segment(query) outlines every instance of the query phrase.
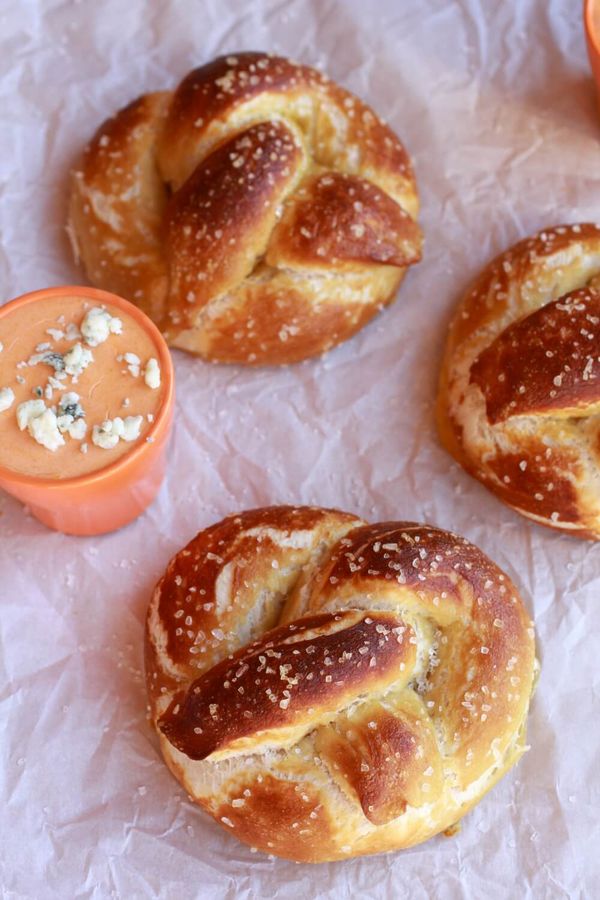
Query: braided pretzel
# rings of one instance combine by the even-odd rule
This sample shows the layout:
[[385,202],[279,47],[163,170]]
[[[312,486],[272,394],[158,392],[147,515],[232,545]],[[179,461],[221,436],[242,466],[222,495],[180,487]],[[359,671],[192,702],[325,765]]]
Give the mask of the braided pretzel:
[[533,629],[514,585],[483,553],[462,538],[435,528],[403,522],[368,525],[350,514],[315,508],[272,507],[243,513],[204,530],[171,561],[151,600],[146,629],[146,676],[152,714],[166,763],[194,800],[238,838],[259,849],[291,859],[314,862],[408,847],[453,826],[524,753],[524,731],[535,666]]
[[467,470],[508,504],[535,521],[587,538],[600,538],[600,328],[600,227],[593,224],[554,227],[516,245],[489,264],[465,297],[451,325],[441,380],[438,408],[440,433],[445,446]]
[[313,69],[258,52],[220,58],[189,73],[175,91],[144,95],[103,124],[86,149],[79,169],[74,173],[68,227],[76,253],[93,283],[131,298],[160,325],[171,345],[213,360],[254,364],[290,363],[324,351],[351,336],[393,299],[407,267],[420,259],[421,233],[415,222],[419,199],[409,157],[397,137],[364,103]]

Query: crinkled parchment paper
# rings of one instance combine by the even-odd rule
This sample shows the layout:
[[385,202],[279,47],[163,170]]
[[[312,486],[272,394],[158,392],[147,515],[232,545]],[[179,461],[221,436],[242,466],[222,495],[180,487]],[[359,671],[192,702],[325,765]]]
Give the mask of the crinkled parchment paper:
[[[173,85],[189,68],[223,52],[250,48],[281,52],[318,66],[371,103],[395,128],[414,157],[422,195],[425,260],[407,275],[397,303],[363,332],[325,358],[284,369],[251,371],[209,364],[175,353],[179,398],[168,478],[156,503],[135,523],[117,534],[89,540],[50,533],[8,496],[0,496],[0,891],[2,898],[313,898],[591,898],[600,896],[599,547],[550,533],[505,508],[455,465],[438,444],[433,422],[435,384],[446,327],[456,299],[483,263],[514,241],[548,224],[600,218],[600,120],[585,55],[580,3],[575,0],[351,0],[102,0],[4,0],[0,5],[0,279],[2,300],[45,285],[83,280],[72,262],[64,230],[67,172],[83,143],[106,116],[141,92]],[[520,585],[536,619],[542,672],[529,723],[530,753],[464,821],[461,833],[401,853],[313,867],[252,854],[192,805],[159,758],[156,740],[146,724],[141,631],[150,590],[171,555],[199,529],[240,508],[276,502],[332,504],[372,519],[420,519],[460,531],[490,554]]]

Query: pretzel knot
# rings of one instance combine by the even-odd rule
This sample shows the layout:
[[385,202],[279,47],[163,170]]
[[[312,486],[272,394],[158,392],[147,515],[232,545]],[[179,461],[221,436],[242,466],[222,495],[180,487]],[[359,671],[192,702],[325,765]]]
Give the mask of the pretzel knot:
[[401,522],[370,525],[348,514],[323,509],[276,507],[243,513],[200,533],[171,563],[155,592],[147,618],[147,686],[165,761],[195,801],[240,839],[264,851],[299,860],[319,861],[410,846],[452,826],[514,764],[524,750],[524,728],[535,667],[533,629],[514,585],[484,554],[459,536],[430,527]]
[[147,94],[104,123],[91,141],[73,177],[68,231],[92,283],[128,296],[157,321],[172,345],[214,360],[259,364],[292,362],[319,353],[348,338],[393,298],[407,267],[420,259],[421,233],[415,221],[419,202],[409,157],[395,134],[361,101],[313,69],[259,52],[220,58],[189,73],[174,92]]
[[600,538],[600,490],[598,486],[600,454],[600,226],[588,224],[552,228],[518,244],[492,262],[467,294],[451,327],[442,375],[438,410],[441,435],[447,447],[467,470],[514,508],[536,521],[588,538]]

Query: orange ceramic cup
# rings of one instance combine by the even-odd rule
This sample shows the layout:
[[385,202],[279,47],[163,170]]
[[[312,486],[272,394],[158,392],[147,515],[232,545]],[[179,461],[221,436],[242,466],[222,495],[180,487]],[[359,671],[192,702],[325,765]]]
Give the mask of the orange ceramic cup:
[[65,533],[79,535],[97,535],[115,530],[131,522],[145,510],[157,494],[165,474],[167,445],[172,423],[174,402],[174,374],[171,356],[164,338],[150,319],[135,306],[117,295],[89,287],[75,286],[60,286],[28,293],[0,307],[0,324],[17,310],[28,306],[35,321],[35,305],[43,300],[68,296],[95,306],[105,305],[126,313],[150,337],[161,372],[161,400],[145,438],[112,463],[76,477],[47,478],[16,472],[0,464],[0,487],[27,505],[35,517],[49,527]]
[[589,59],[598,90],[600,93],[600,0],[584,0],[584,22]]

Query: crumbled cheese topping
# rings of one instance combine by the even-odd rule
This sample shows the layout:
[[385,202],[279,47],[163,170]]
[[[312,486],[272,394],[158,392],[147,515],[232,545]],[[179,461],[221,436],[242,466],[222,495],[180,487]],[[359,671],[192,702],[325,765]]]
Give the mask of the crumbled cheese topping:
[[79,341],[63,356],[64,364],[64,369],[66,373],[76,378],[93,362],[93,353],[82,345]]
[[85,413],[79,403],[79,396],[69,391],[61,399],[58,406],[58,416],[54,408],[48,408],[42,399],[31,400],[21,403],[17,408],[16,414],[18,426],[21,431],[27,429],[33,438],[40,444],[53,452],[65,443],[63,434],[68,433],[70,437],[76,440],[82,440],[85,436],[87,427],[83,417]]
[[68,432],[71,438],[75,440],[83,440],[87,432],[87,426],[83,418],[79,418],[74,421],[70,424],[68,428]]
[[73,322],[68,322],[66,330],[66,334],[65,336],[68,341],[76,341],[81,337],[81,333],[77,325]]
[[61,416],[67,415],[71,416],[73,420],[85,417],[85,412],[80,403],[80,398],[78,394],[74,392],[67,392],[62,395],[58,405],[58,411]]
[[61,433],[68,433],[70,437],[76,440],[81,440],[85,437],[87,430],[87,426],[83,418],[79,418],[75,419],[71,414],[66,414],[57,416],[57,424],[58,428]]
[[[45,333],[49,335],[55,343],[62,340],[74,341],[80,338],[81,336],[80,330],[74,322],[70,322],[67,326],[65,331],[64,329],[51,327],[46,329]],[[63,321],[61,324],[64,324],[64,317],[62,317]]]
[[123,421],[123,432],[121,436],[122,439],[129,442],[136,440],[140,435],[140,431],[143,420],[143,416],[140,415],[136,416],[128,416]]
[[30,434],[36,441],[47,449],[53,452],[65,443],[64,439],[58,428],[56,415],[52,409],[44,408],[44,412],[40,415],[34,416],[29,419],[27,427]]
[[100,426],[94,424],[92,434],[92,442],[97,446],[103,449],[112,449],[118,444],[119,438],[118,428],[115,425],[115,421],[122,422],[117,416],[117,420],[105,420]]
[[154,390],[159,388],[161,383],[161,373],[158,361],[154,358],[150,358],[146,364],[144,372],[144,379],[147,386]]
[[105,308],[99,307],[95,307],[88,311],[81,324],[81,333],[87,344],[93,348],[106,341],[111,334],[122,334],[122,323],[121,319],[112,316]]
[[67,432],[69,428],[72,424],[74,420],[73,416],[66,414],[57,416],[57,424],[58,428],[61,433]]
[[[34,440],[52,452],[64,445],[67,438],[81,442],[80,451],[87,454],[89,447],[85,437],[90,429],[93,444],[104,449],[113,449],[120,441],[133,442],[140,438],[145,419],[144,415],[117,416],[89,428],[85,421],[86,412],[77,393],[66,390],[69,375],[74,385],[78,378],[95,360],[91,348],[103,343],[113,334],[123,334],[123,321],[112,315],[103,307],[91,307],[85,303],[83,318],[79,328],[73,321],[67,325],[64,316],[59,317],[57,327],[47,328],[46,332],[53,341],[67,340],[74,343],[65,352],[56,351],[48,340],[35,346],[35,353],[28,359],[17,363],[17,369],[44,364],[53,370],[46,383],[32,388],[33,399],[20,403],[16,410],[17,425],[21,431],[27,430]],[[152,359],[144,366],[137,353],[129,352],[116,358],[126,364],[131,375],[138,378],[142,370],[147,384],[152,387],[160,386],[160,369],[156,359]],[[0,388],[0,412],[7,410],[16,402],[15,394],[10,387]],[[51,403],[55,391],[59,392],[60,399]],[[128,397],[121,403],[126,408],[131,405]],[[147,420],[152,423],[154,416],[148,413]],[[25,384],[25,378],[16,377]]]
[[34,354],[25,362],[18,364],[17,369],[27,365],[31,367],[40,363],[44,363],[54,369],[56,378],[64,378],[65,361],[63,355],[59,353],[50,351],[42,351]]
[[122,362],[123,360],[127,364],[127,368],[132,376],[136,378],[140,376],[140,369],[141,361],[137,354],[130,352],[128,352],[117,357],[117,361]]
[[46,409],[44,401],[40,399],[35,399],[37,400],[26,401],[18,405],[16,413],[18,426],[21,431],[25,430],[28,426],[29,422],[34,418],[42,415]]
[[99,426],[94,426],[92,436],[92,440],[95,445],[104,449],[113,449],[118,443],[120,439],[129,442],[136,440],[140,435],[140,431],[143,420],[143,416],[129,416],[124,419],[120,417],[116,417],[111,420],[106,420]]
[[54,341],[58,341],[65,338],[65,332],[59,329],[53,328],[46,329],[46,333],[50,335]]
[[0,412],[3,412],[10,408],[14,402],[15,398],[14,393],[12,389],[8,387],[0,388]]

